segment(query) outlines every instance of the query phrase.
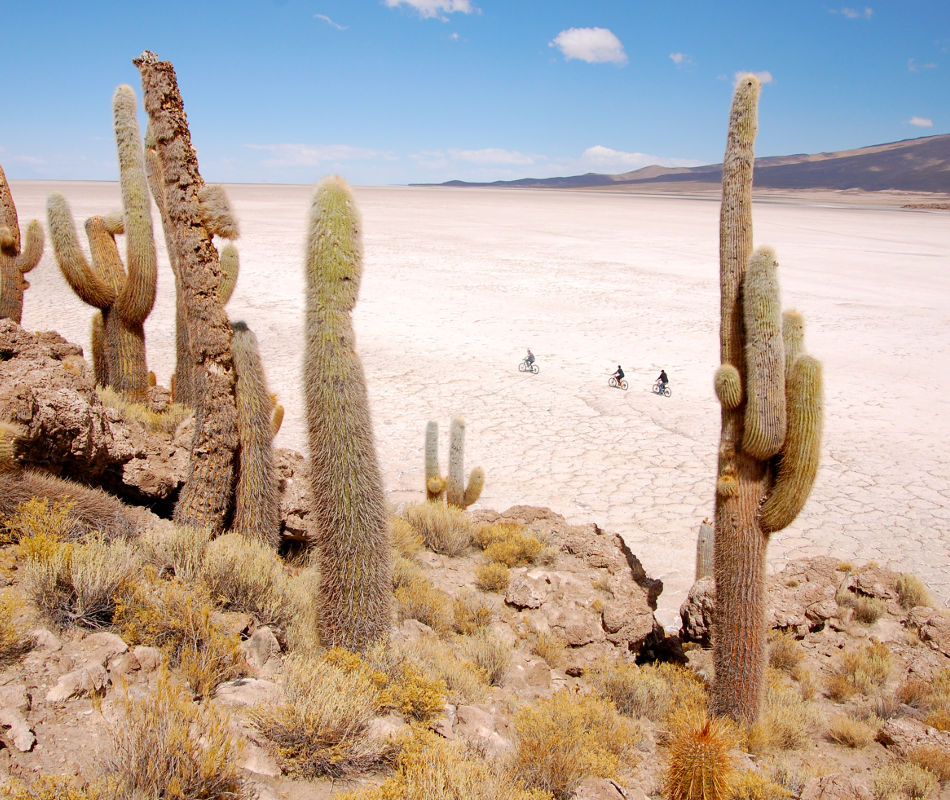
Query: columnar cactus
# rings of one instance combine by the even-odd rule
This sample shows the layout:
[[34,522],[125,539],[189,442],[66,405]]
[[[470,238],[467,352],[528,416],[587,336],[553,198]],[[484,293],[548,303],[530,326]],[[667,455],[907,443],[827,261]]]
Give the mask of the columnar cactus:
[[33,269],[39,261],[43,251],[44,237],[42,228],[38,220],[33,220],[28,224],[25,237],[25,244],[21,245],[21,236],[17,214],[10,189],[1,166],[0,169],[0,318],[10,318],[19,324],[22,319],[23,293],[29,286],[23,275]]
[[[101,311],[102,337],[98,339],[98,318],[93,323],[93,348],[96,378],[107,378],[108,385],[133,402],[145,402],[148,396],[148,370],[146,365],[144,323],[154,304],[156,288],[157,268],[142,150],[136,114],[136,100],[132,88],[123,84],[116,89],[113,99],[115,131],[119,160],[123,210],[121,218],[90,217],[85,225],[91,251],[91,266],[81,250],[70,210],[64,197],[56,192],[48,198],[48,218],[55,255],[63,275],[80,298]],[[119,233],[126,234],[126,270],[122,265],[115,237]],[[98,363],[103,354],[105,365]]]
[[751,721],[759,714],[766,658],[765,595],[765,557],[769,534],[788,525],[802,508],[815,480],[822,424],[820,363],[802,353],[802,323],[797,313],[786,314],[784,325],[780,317],[775,253],[768,247],[752,252],[751,190],[759,81],[751,74],[740,78],[733,101],[723,171],[723,187],[720,223],[720,270],[721,292],[720,365],[714,383],[722,408],[716,499],[714,566],[716,593],[713,645],[716,677],[712,694],[713,712]]
[[431,421],[427,424],[425,439],[425,475],[427,500],[436,501],[445,497],[446,502],[459,508],[467,508],[478,500],[483,489],[485,477],[483,469],[479,467],[473,468],[466,485],[464,473],[464,444],[465,422],[459,418],[454,418],[450,424],[449,469],[447,476],[441,476],[438,459],[438,425],[436,421]]
[[392,566],[383,490],[373,436],[362,364],[355,350],[351,313],[356,303],[362,269],[361,221],[351,193],[343,179],[330,176],[317,185],[309,217],[306,272],[307,283],[304,378],[309,438],[312,492],[316,522],[316,544],[321,575],[319,594],[321,639],[326,646],[338,645],[361,651],[383,638],[391,624],[392,592]]
[[195,366],[196,420],[187,480],[174,510],[176,523],[220,531],[232,497],[235,455],[238,446],[234,392],[235,379],[231,350],[232,330],[217,293],[222,280],[219,256],[206,225],[199,198],[205,185],[199,171],[173,66],[147,50],[134,61],[142,77],[145,108],[149,117],[150,141],[156,154],[151,171],[161,186],[159,203],[166,235],[181,284],[182,316],[189,333],[188,356]]
[[663,795],[668,800],[724,800],[728,795],[730,779],[734,770],[731,752],[735,739],[727,723],[719,718],[685,726],[674,732],[669,748],[669,758]]
[[279,543],[279,496],[273,456],[273,401],[268,389],[256,338],[244,322],[234,322],[233,327],[232,352],[237,379],[235,391],[239,445],[237,478],[235,490],[235,509],[231,530],[246,537],[257,540],[276,549]]

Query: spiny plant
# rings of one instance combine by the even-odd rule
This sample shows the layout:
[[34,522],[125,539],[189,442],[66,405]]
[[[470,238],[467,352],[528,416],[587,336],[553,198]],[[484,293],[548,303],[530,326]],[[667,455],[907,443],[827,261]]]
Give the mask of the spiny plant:
[[23,292],[30,286],[23,276],[37,265],[43,252],[44,238],[43,230],[38,220],[31,220],[26,229],[25,243],[22,239],[16,210],[10,189],[3,171],[0,166],[0,318],[10,318],[19,324],[22,318]]
[[698,723],[680,728],[674,734],[669,746],[669,762],[666,774],[664,796],[668,800],[726,800],[733,769],[730,751],[735,742],[735,738],[726,722],[720,719],[705,719]]
[[238,445],[234,391],[235,379],[231,349],[232,329],[221,304],[219,289],[223,279],[220,258],[199,199],[206,185],[200,174],[173,66],[148,50],[132,62],[139,68],[143,84],[145,109],[149,117],[150,141],[154,146],[154,175],[161,190],[156,198],[180,281],[185,323],[189,330],[188,356],[195,366],[196,418],[187,478],[173,514],[177,524],[221,531],[232,497],[235,456]]
[[273,455],[272,397],[268,390],[256,338],[244,322],[234,322],[233,327],[232,351],[236,376],[235,394],[239,445],[234,517],[231,531],[277,548],[280,536],[279,495]]
[[720,220],[721,364],[715,376],[715,389],[722,408],[716,501],[714,567],[717,595],[713,641],[716,679],[712,691],[712,711],[738,719],[755,720],[761,707],[767,636],[765,620],[765,556],[769,535],[789,525],[803,508],[817,473],[822,423],[822,383],[820,362],[803,353],[801,316],[793,313],[781,319],[775,252],[769,247],[752,252],[751,188],[760,83],[752,74],[740,78],[734,95],[724,162]]
[[[86,220],[85,227],[91,250],[91,265],[82,252],[68,203],[60,193],[53,193],[48,200],[48,220],[56,259],[66,280],[81,299],[99,310],[93,322],[92,349],[96,378],[134,402],[143,402],[148,398],[149,381],[146,363],[144,323],[155,302],[157,267],[141,141],[136,116],[136,98],[130,86],[120,85],[113,95],[114,128],[119,158],[123,211],[121,216],[93,216]],[[114,236],[126,234],[126,269],[122,263]]]
[[466,484],[464,478],[464,445],[465,423],[461,418],[453,418],[450,427],[449,463],[449,475],[443,476],[440,471],[438,455],[438,423],[433,420],[427,423],[425,438],[425,474],[427,499],[431,501],[439,500],[445,497],[446,502],[459,508],[467,508],[478,500],[483,488],[485,477],[483,469],[479,466],[473,469]]
[[304,379],[310,449],[312,494],[316,521],[316,545],[321,573],[319,600],[321,612],[321,638],[327,645],[363,651],[385,635],[392,623],[392,560],[383,490],[374,441],[362,364],[356,351],[351,315],[357,299],[362,271],[361,219],[352,194],[344,179],[331,175],[317,186],[310,209],[305,277],[307,282]]

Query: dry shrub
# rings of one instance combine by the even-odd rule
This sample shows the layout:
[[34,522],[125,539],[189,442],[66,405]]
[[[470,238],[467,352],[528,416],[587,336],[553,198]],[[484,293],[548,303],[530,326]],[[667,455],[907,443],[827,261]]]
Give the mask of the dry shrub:
[[21,612],[23,604],[23,598],[12,590],[6,589],[0,592],[0,667],[6,666],[16,661],[32,648],[33,641],[29,633],[29,626],[22,617]]
[[873,741],[879,727],[878,720],[864,720],[842,715],[837,715],[829,722],[827,735],[830,740],[853,749],[862,749]]
[[419,579],[426,580],[426,576],[425,571],[419,563],[403,556],[397,552],[393,552],[393,586],[394,590],[401,587],[409,585],[413,580]]
[[215,601],[226,609],[251,614],[260,624],[277,628],[279,632],[284,632],[298,611],[290,590],[288,576],[279,557],[273,549],[260,542],[233,533],[218,537],[206,547],[201,567],[201,577]]
[[296,613],[286,630],[287,648],[299,652],[318,652],[322,647],[319,634],[319,608],[315,600],[318,595],[320,579],[319,567],[312,566],[302,570],[290,578],[288,584],[288,593]]
[[804,663],[800,663],[791,670],[790,677],[798,683],[799,693],[803,700],[809,700],[813,699],[817,691],[816,679],[813,673]]
[[903,703],[913,707],[920,707],[925,704],[930,693],[930,684],[919,677],[913,676],[909,676],[896,688],[896,697]]
[[0,544],[6,544],[49,537],[56,541],[64,541],[81,537],[82,529],[71,515],[72,503],[58,501],[50,504],[49,500],[33,498],[17,506],[15,513],[0,517]]
[[414,728],[403,741],[394,766],[394,774],[381,785],[335,795],[333,800],[552,800],[552,795],[542,791],[525,789],[523,785],[500,771],[495,766],[465,749],[461,743],[449,741],[430,731]]
[[121,418],[128,423],[139,423],[151,432],[173,434],[181,422],[192,415],[193,411],[186,406],[173,402],[168,404],[163,411],[157,412],[140,403],[131,402],[110,387],[97,386],[96,391],[103,404],[118,411]]
[[470,547],[475,530],[475,524],[465,511],[441,502],[425,502],[406,507],[401,515],[423,539],[427,547],[435,552],[450,556],[458,556]]
[[784,671],[791,674],[804,658],[804,651],[799,641],[791,634],[776,630],[771,635],[768,648],[769,664],[772,668]]
[[735,726],[723,719],[711,719],[703,716],[690,724],[681,726],[673,734],[669,744],[669,758],[664,781],[664,795],[670,800],[724,800],[733,774],[733,759],[730,751],[737,744]]
[[950,710],[940,708],[930,712],[925,716],[923,720],[925,724],[938,730],[945,731],[950,731]]
[[178,579],[160,580],[150,568],[143,579],[129,589],[117,603],[115,622],[123,639],[130,645],[145,645],[157,647],[163,652],[172,666],[177,666],[195,693],[201,697],[209,696],[218,684],[243,675],[243,660],[240,653],[240,637],[236,634],[230,634],[215,624],[213,603],[207,589],[200,585],[186,584]]
[[510,571],[508,567],[501,563],[497,562],[490,562],[492,563],[476,565],[474,573],[475,581],[475,585],[480,589],[487,592],[503,592],[507,590],[510,579]]
[[421,668],[429,681],[441,681],[444,686],[445,699],[457,704],[469,704],[483,701],[487,694],[489,683],[487,674],[449,644],[435,636],[425,636],[407,644],[399,644],[384,651],[375,649],[369,656],[371,661],[389,674],[397,685],[403,674],[403,664],[407,662]]
[[396,552],[405,558],[410,559],[415,556],[425,543],[421,534],[417,532],[407,520],[394,515],[389,521],[390,539],[391,545]]
[[432,677],[420,666],[410,661],[404,661],[399,667],[390,688],[392,706],[408,719],[425,722],[440,714],[444,710],[447,694],[447,683],[440,677]]
[[853,617],[857,622],[867,625],[872,625],[882,617],[886,610],[886,601],[882,598],[859,595],[854,599],[853,612]]
[[479,528],[474,539],[484,551],[489,562],[498,562],[510,567],[529,565],[535,563],[545,546],[535,535],[524,532],[523,526],[515,523],[498,523]]
[[590,674],[592,685],[602,694],[613,702],[621,713],[634,718],[644,717],[660,725],[677,728],[680,724],[691,727],[697,719],[704,719],[707,702],[705,687],[700,679],[692,671],[674,664],[656,663],[640,666],[627,662],[617,662],[604,659],[596,663]]
[[483,630],[467,638],[463,647],[465,653],[474,664],[486,674],[491,685],[500,687],[511,664],[513,648],[510,644],[498,635],[490,631]]
[[136,700],[127,695],[121,701],[123,716],[113,733],[114,753],[109,768],[118,785],[117,797],[145,797],[160,800],[238,800],[255,797],[254,793],[244,782],[237,761],[241,747],[231,734],[227,717],[210,705],[197,705],[183,687],[172,682],[167,672],[163,671],[153,692],[141,699]]
[[587,776],[603,777],[623,781],[632,771],[636,763],[636,750],[644,738],[642,730],[635,722],[619,715],[611,701],[592,694],[581,694],[565,689],[518,710],[513,719],[516,736],[516,748],[511,763],[512,773],[528,786],[550,792],[559,800],[565,800]]
[[296,778],[339,777],[380,765],[385,756],[387,745],[368,737],[368,728],[380,704],[380,689],[363,670],[343,668],[331,659],[312,660],[291,655],[285,662],[285,702],[275,705],[259,705],[252,708],[251,716],[255,727],[270,742],[284,772]]
[[767,670],[767,683],[763,705],[760,715],[747,729],[747,742],[750,753],[760,753],[777,750],[799,749],[809,743],[815,723],[815,713],[813,708],[801,698],[800,693],[783,678],[782,673],[771,669]]
[[938,788],[938,781],[935,775],[917,764],[909,763],[895,763],[878,768],[872,772],[872,790],[875,800],[901,800],[905,798],[920,800],[931,797]]
[[857,693],[869,694],[882,689],[886,683],[893,663],[892,655],[885,644],[873,641],[858,650],[853,650],[843,653],[839,663],[829,677],[827,687],[828,696],[840,703]]
[[564,663],[567,645],[566,639],[554,631],[541,629],[535,632],[531,646],[531,652],[541,658],[552,668],[556,669]]
[[934,745],[920,745],[909,750],[906,755],[906,760],[923,768],[934,774],[941,783],[947,782],[950,778],[950,755],[945,748]]
[[424,575],[420,574],[394,591],[399,619],[415,619],[427,625],[439,633],[447,633],[452,627],[452,613],[448,594],[436,588]]
[[175,526],[170,530],[156,528],[148,530],[139,540],[139,547],[146,564],[152,565],[160,577],[176,576],[187,581],[195,580],[200,572],[205,550],[212,538],[211,528],[196,528],[185,526]]
[[481,631],[490,624],[494,616],[494,612],[492,606],[481,599],[470,590],[464,590],[456,595],[452,600],[453,622],[454,631],[462,635],[470,635]]
[[896,589],[901,606],[908,610],[916,606],[930,606],[934,603],[931,596],[925,585],[917,576],[907,573],[902,573],[896,581]]
[[728,789],[725,797],[729,800],[790,800],[796,796],[782,785],[772,781],[766,776],[754,770],[746,770],[734,774],[729,782]]
[[14,778],[0,785],[0,796],[5,800],[119,800],[113,783],[94,782],[90,784],[80,782],[75,776],[51,775],[37,775],[28,785],[19,779]]
[[78,625],[93,628],[100,628],[110,625],[116,612],[116,596],[127,587],[139,572],[141,564],[138,553],[125,541],[118,539],[108,542],[100,535],[92,535],[87,542],[61,541],[50,535],[41,533],[33,537],[21,539],[20,548],[27,557],[23,579],[25,592],[39,609],[57,624],[65,626]]

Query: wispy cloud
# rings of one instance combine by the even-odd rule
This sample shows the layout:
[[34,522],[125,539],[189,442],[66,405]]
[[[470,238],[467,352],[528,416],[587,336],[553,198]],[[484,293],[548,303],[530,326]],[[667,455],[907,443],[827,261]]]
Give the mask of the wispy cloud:
[[627,58],[622,43],[613,32],[608,29],[597,27],[592,28],[572,28],[561,31],[548,45],[559,48],[567,60],[574,59],[581,60],[591,63],[606,63],[627,64]]
[[347,30],[347,26],[342,25],[336,22],[328,16],[321,14],[313,14],[314,18],[318,19],[339,30]]
[[690,55],[680,52],[674,52],[669,54],[669,57],[677,67],[685,67],[694,65],[694,60]]
[[932,119],[914,116],[906,122],[911,125],[918,127],[927,128],[933,127],[933,123]]
[[588,167],[593,167],[602,172],[622,172],[634,170],[653,165],[659,165],[669,167],[690,167],[699,165],[703,162],[687,159],[664,157],[645,153],[620,151],[600,145],[596,145],[586,149],[581,156],[581,162]]
[[919,63],[915,58],[910,58],[908,61],[908,71],[913,72],[917,72],[936,68],[937,64],[933,62]]
[[829,9],[830,13],[839,14],[848,19],[871,19],[874,12],[871,7],[864,7],[863,9],[859,9],[848,7],[841,7],[843,8]]
[[455,163],[486,165],[528,165],[536,163],[544,157],[501,148],[464,149],[456,148],[449,148],[445,150],[429,151],[421,151],[412,155],[411,158],[429,166],[445,166]]
[[310,145],[291,143],[261,145],[253,144],[245,145],[250,149],[259,150],[268,153],[272,156],[261,163],[267,166],[281,167],[292,166],[316,166],[322,163],[356,160],[383,159],[391,160],[395,157],[388,153],[378,150],[347,145]]
[[470,0],[384,0],[386,7],[393,8],[403,5],[413,9],[423,18],[433,18],[437,17],[444,21],[448,21],[446,14],[457,13],[471,14],[476,10]]
[[[768,71],[762,71],[754,72],[754,70],[751,74],[758,78],[761,84],[764,85],[771,83],[774,79],[773,75]],[[733,77],[734,83],[738,82],[744,75],[749,74],[750,71],[746,70],[741,70],[736,72]]]

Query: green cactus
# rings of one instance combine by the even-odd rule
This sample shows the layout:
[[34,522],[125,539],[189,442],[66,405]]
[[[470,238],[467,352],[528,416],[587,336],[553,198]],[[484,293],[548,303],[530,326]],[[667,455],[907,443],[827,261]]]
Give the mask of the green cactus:
[[267,386],[256,337],[244,322],[234,322],[233,327],[232,351],[235,371],[237,377],[235,391],[239,445],[237,478],[235,490],[235,509],[231,530],[277,549],[280,537],[279,496],[272,449],[273,431],[272,415],[273,405]]
[[0,166],[0,318],[10,318],[19,324],[22,320],[23,292],[30,286],[23,276],[37,265],[42,255],[44,242],[43,230],[38,220],[33,220],[28,224],[25,237],[25,243],[21,248],[21,236],[17,214],[10,189],[3,171]]
[[454,418],[450,426],[449,465],[448,476],[441,475],[438,458],[438,423],[434,420],[427,423],[425,438],[425,476],[427,500],[434,501],[440,500],[444,497],[447,503],[462,509],[467,508],[478,500],[484,487],[485,475],[481,467],[473,468],[466,485],[464,477],[464,444],[465,422],[460,418]]
[[344,180],[336,176],[324,179],[315,190],[309,218],[306,273],[307,284],[304,377],[309,437],[311,482],[316,524],[316,544],[321,575],[319,594],[321,641],[328,646],[338,645],[361,652],[385,636],[391,624],[392,594],[392,561],[382,483],[377,460],[362,365],[355,349],[351,313],[356,303],[362,271],[361,221],[351,193]]
[[[720,284],[721,292],[720,365],[715,382],[721,405],[721,427],[716,494],[714,565],[716,596],[713,643],[715,675],[711,699],[712,711],[741,720],[754,720],[759,713],[766,661],[765,588],[766,549],[769,534],[791,523],[804,504],[816,476],[822,424],[820,368],[817,361],[803,354],[800,317],[787,315],[783,325],[779,312],[775,254],[769,247],[752,252],[751,192],[759,80],[750,74],[739,79],[733,100],[723,171],[723,187],[720,223]],[[785,366],[789,350],[796,355],[789,367]]]
[[697,536],[695,578],[696,582],[713,574],[713,558],[715,534],[713,526],[706,520],[702,521]]
[[[96,216],[88,219],[85,226],[91,249],[91,266],[82,252],[68,205],[62,195],[55,193],[48,198],[48,219],[55,255],[65,278],[83,301],[101,310],[103,338],[96,340],[98,322],[94,321],[93,353],[95,358],[106,355],[106,366],[97,363],[95,369],[97,380],[107,376],[109,386],[133,402],[145,402],[148,397],[148,370],[146,364],[144,323],[154,304],[157,278],[156,259],[134,93],[130,86],[121,85],[112,97],[124,212],[120,221]],[[126,234],[127,270],[123,269],[114,235],[122,232]]]
[[801,314],[795,310],[785,310],[782,315],[782,337],[785,354],[785,367],[786,377],[791,371],[792,364],[804,350],[804,320]]
[[[205,184],[201,176],[173,66],[147,50],[133,61],[140,71],[144,93],[144,106],[149,117],[150,173],[161,215],[176,280],[176,295],[180,303],[179,327],[187,332],[186,351],[178,350],[179,359],[187,359],[194,372],[192,407],[196,409],[195,429],[186,483],[175,506],[174,519],[180,525],[221,531],[230,505],[238,440],[234,392],[235,380],[231,350],[232,330],[217,294],[222,278],[219,254],[212,241],[213,231],[207,228],[199,199]],[[185,385],[180,378],[176,382],[176,395]]]

